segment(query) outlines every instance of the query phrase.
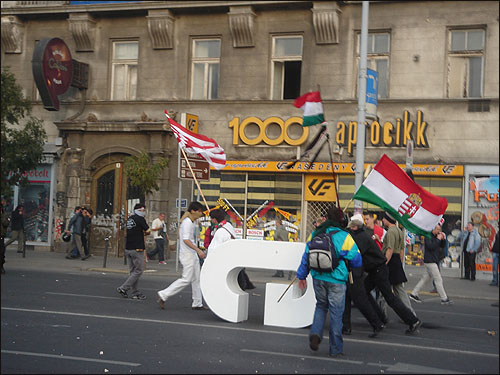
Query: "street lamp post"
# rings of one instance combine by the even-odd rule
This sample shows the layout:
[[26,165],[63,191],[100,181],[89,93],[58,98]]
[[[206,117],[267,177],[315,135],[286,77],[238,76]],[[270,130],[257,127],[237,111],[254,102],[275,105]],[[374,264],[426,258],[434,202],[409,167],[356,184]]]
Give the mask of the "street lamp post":
[[[365,136],[365,123],[366,101],[366,88],[367,66],[367,50],[368,28],[369,5],[369,1],[362,1],[362,24],[360,42],[360,56],[358,80],[358,109],[357,130],[356,153],[355,187],[356,192],[362,184],[363,180],[364,162]],[[354,213],[362,213],[362,201],[356,200],[354,202]]]

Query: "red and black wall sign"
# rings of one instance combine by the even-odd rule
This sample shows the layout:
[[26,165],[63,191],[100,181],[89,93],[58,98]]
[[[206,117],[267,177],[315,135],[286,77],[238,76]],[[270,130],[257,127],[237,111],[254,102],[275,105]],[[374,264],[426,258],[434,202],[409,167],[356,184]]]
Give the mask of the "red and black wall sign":
[[62,39],[56,38],[44,38],[35,45],[32,63],[32,67],[33,75],[45,109],[52,111],[59,111],[59,103],[58,96],[64,94],[67,90],[72,82],[73,74],[73,62],[69,48]]

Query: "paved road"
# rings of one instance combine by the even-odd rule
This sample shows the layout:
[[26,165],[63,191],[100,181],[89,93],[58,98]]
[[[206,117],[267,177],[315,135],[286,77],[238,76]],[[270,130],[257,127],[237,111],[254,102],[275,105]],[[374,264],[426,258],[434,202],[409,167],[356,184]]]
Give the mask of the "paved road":
[[[423,294],[424,303],[414,307],[424,324],[416,335],[404,335],[405,327],[392,312],[386,332],[378,339],[368,339],[369,327],[357,310],[353,309],[353,334],[344,338],[346,356],[341,359],[328,358],[326,340],[317,352],[311,352],[307,343],[308,330],[263,326],[264,284],[259,277],[265,277],[270,271],[249,271],[257,287],[250,295],[249,321],[235,324],[222,321],[210,311],[194,311],[190,309],[191,300],[189,288],[167,302],[165,311],[160,310],[155,301],[156,290],[164,287],[177,278],[175,274],[167,275],[165,270],[145,273],[141,280],[141,290],[149,297],[145,301],[127,300],[120,297],[115,289],[125,278],[120,259],[112,269],[104,271],[90,271],[92,264],[78,261],[60,260],[62,254],[28,254],[26,259],[18,259],[9,252],[10,261],[6,264],[7,274],[2,276],[1,293],[2,314],[1,347],[1,373],[339,373],[499,373],[498,308],[491,306],[494,298],[478,296],[455,296],[455,305],[441,306],[437,295]],[[52,263],[48,270],[33,269],[49,259]],[[484,283],[476,285],[485,288],[490,295],[499,290]],[[464,280],[448,280],[458,283],[468,286]],[[102,259],[93,259],[98,266]],[[497,336],[489,335],[494,330]]]

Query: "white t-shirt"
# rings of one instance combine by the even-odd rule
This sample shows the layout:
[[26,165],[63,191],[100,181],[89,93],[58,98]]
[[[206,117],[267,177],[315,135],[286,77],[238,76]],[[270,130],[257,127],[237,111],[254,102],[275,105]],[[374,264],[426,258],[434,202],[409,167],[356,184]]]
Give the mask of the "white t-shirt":
[[[160,218],[156,218],[152,223],[151,229],[154,228],[163,228],[163,231],[166,232],[165,223],[164,221],[159,219]],[[154,239],[160,238],[160,239],[164,238],[160,236],[160,230],[152,230],[152,233],[154,237]]]
[[181,240],[180,243],[180,251],[184,251],[196,253],[196,251],[184,243],[184,240],[190,240],[196,247],[195,230],[195,225],[188,216],[181,223],[179,232],[179,236]]
[[216,249],[218,246],[227,241],[231,239],[231,233],[234,239],[236,235],[234,228],[228,221],[224,226],[216,230],[215,234],[208,248],[208,254],[212,251]]

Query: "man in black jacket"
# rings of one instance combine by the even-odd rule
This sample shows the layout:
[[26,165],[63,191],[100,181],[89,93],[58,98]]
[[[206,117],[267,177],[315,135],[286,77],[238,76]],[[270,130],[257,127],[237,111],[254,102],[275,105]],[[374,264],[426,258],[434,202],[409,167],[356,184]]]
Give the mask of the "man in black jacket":
[[444,247],[446,243],[445,234],[441,231],[441,227],[438,223],[435,227],[432,232],[431,238],[425,238],[424,243],[425,248],[424,257],[424,263],[427,272],[423,275],[421,279],[414,288],[409,297],[414,301],[418,303],[422,302],[418,295],[419,292],[426,282],[431,279],[435,282],[436,288],[441,299],[441,304],[448,305],[452,304],[452,302],[447,296],[443,286],[443,282],[438,265],[440,258],[440,249]]
[[374,309],[379,314],[379,318],[386,324],[388,319],[383,314],[374,298],[370,293],[377,286],[387,303],[405,323],[409,325],[408,333],[413,333],[422,323],[413,312],[407,308],[399,298],[394,295],[389,279],[386,258],[370,235],[364,229],[362,220],[351,220],[349,226],[351,229],[351,233],[362,255],[364,271],[368,274],[365,280],[365,288],[368,298]]
[[76,206],[74,211],[74,215],[71,217],[66,233],[72,233],[72,243],[75,247],[77,251],[74,251],[66,256],[66,259],[75,259],[80,257],[80,254],[83,254],[82,245],[82,238],[81,238],[83,230],[83,220],[82,209],[80,206]]
[[24,219],[23,215],[24,211],[24,206],[19,204],[12,213],[11,218],[11,238],[5,244],[6,248],[13,242],[17,239],[18,243],[17,244],[17,253],[23,253],[25,240],[24,235]]

